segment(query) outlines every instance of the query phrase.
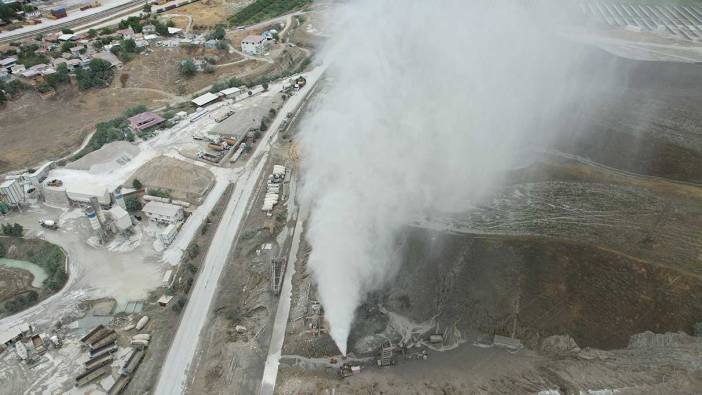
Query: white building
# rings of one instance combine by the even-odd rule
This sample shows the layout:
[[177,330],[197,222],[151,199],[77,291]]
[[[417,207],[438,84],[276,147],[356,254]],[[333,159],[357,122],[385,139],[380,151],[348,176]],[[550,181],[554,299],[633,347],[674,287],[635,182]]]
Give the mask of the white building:
[[175,225],[174,224],[170,224],[159,234],[159,238],[163,245],[167,246],[171,244],[175,238],[177,234],[177,229]]
[[176,205],[154,201],[149,201],[143,208],[142,210],[150,220],[161,223],[167,223],[171,224],[179,222],[183,220],[184,216],[183,208]]
[[25,197],[24,188],[20,184],[19,180],[15,179],[8,179],[0,184],[0,201],[1,201],[11,206],[17,206],[25,202]]
[[241,41],[241,48],[242,52],[252,55],[260,55],[265,51],[266,47],[267,40],[263,37],[259,35],[252,35],[248,36]]
[[105,206],[109,206],[111,203],[111,197],[106,187],[98,184],[85,182],[72,182],[65,185],[66,194],[71,202],[79,205],[83,204],[84,205],[90,204],[91,198],[95,197],[100,205]]
[[127,211],[118,205],[114,205],[108,212],[112,219],[114,227],[117,232],[123,232],[131,228],[132,224],[131,218]]
[[192,100],[192,101],[196,106],[201,107],[211,103],[221,98],[217,95],[210,92],[208,92],[204,94]]

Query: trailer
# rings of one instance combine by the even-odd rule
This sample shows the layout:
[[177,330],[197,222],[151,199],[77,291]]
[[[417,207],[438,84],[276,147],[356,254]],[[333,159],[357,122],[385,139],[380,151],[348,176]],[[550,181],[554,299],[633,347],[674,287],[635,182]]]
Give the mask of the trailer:
[[46,352],[47,351],[44,340],[42,339],[40,335],[36,334],[31,337],[32,344],[35,350],[38,354],[42,354]]
[[95,340],[97,340],[98,333],[107,329],[101,324],[94,328],[83,337],[79,340],[83,343],[87,344],[91,343]]
[[117,346],[114,341],[112,342],[107,344],[101,347],[94,349],[90,350],[89,354],[91,359],[102,355],[108,354],[111,354],[117,351]]
[[111,372],[111,365],[104,365],[94,370],[85,372],[75,378],[75,387],[81,387],[90,383],[95,380],[104,376]]
[[123,392],[126,387],[131,379],[130,376],[120,375],[113,385],[112,385],[108,391],[108,395],[117,395]]
[[90,359],[84,363],[86,371],[93,370],[104,365],[109,364],[114,360],[112,354],[103,354],[95,358]]
[[144,358],[145,352],[143,349],[134,349],[122,368],[121,374],[126,376],[132,374],[136,369]]
[[117,338],[117,333],[111,330],[110,333],[100,340],[91,345],[91,349],[96,349],[104,346],[111,343],[114,343]]

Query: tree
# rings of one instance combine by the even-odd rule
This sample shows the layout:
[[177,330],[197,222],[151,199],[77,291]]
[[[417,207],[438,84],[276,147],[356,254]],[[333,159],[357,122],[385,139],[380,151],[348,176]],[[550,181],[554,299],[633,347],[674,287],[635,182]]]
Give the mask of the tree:
[[197,69],[195,65],[192,60],[188,59],[181,61],[179,65],[179,71],[183,76],[190,77],[195,74],[195,73]]
[[125,39],[120,43],[120,47],[125,51],[130,53],[134,53],[137,52],[137,47],[135,41],[132,39]]
[[213,32],[212,32],[208,35],[208,39],[223,40],[225,37],[226,32],[225,31],[224,26],[220,24],[217,24],[215,28]]
[[62,28],[61,30],[63,34],[73,34],[74,32],[74,31],[68,28]]
[[132,182],[132,187],[137,190],[141,190],[143,188],[143,184],[139,180],[135,178]]
[[0,258],[5,257],[6,252],[5,249],[4,245],[1,242],[0,245]]
[[7,236],[20,237],[22,237],[23,233],[23,226],[17,223],[12,224],[14,225],[8,224],[3,224],[2,227],[2,233]]
[[151,13],[151,8],[152,10],[151,4],[147,2],[144,6],[143,8],[143,12],[147,14]]
[[262,86],[263,90],[266,91],[267,91],[269,87],[268,83],[263,83]]
[[227,41],[225,40],[218,40],[216,43],[216,48],[219,50],[227,50],[229,47],[229,45]]
[[702,337],[702,321],[698,322],[697,322],[694,327],[694,332],[695,336]]
[[190,244],[187,249],[188,256],[192,259],[193,259],[198,256],[199,252],[200,252],[200,248],[198,244],[193,242],[193,243]]
[[48,85],[54,88],[61,84],[69,83],[69,72],[66,64],[60,64],[56,69],[55,73],[46,76],[46,81]]
[[126,198],[125,199],[125,205],[128,211],[131,212],[135,212],[141,210],[143,206],[142,205],[140,201],[135,197],[134,196],[130,196]]
[[93,38],[97,36],[98,33],[97,30],[93,29],[90,29],[88,32],[88,36],[89,38]]
[[102,59],[97,58],[93,58],[90,62],[87,69],[79,69],[76,73],[76,78],[80,89],[83,90],[93,87],[106,87],[110,85],[114,74],[111,63]]

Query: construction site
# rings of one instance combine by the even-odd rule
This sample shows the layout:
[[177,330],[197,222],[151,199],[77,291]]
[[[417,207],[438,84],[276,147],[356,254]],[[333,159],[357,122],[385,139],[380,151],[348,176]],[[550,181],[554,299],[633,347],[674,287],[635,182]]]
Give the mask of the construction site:
[[[207,75],[182,83],[171,107],[125,116],[136,138],[109,142],[90,152],[53,161],[71,147],[47,153],[40,166],[9,171],[0,178],[0,372],[0,393],[153,394],[233,393],[238,394],[473,394],[688,394],[702,392],[702,238],[702,135],[702,69],[689,59],[701,48],[702,14],[696,5],[635,5],[599,1],[569,3],[557,24],[533,28],[535,5],[489,8],[455,1],[456,15],[424,3],[398,11],[383,2],[362,1],[353,5],[323,2],[248,26],[226,27],[226,35],[239,41],[284,26],[274,50],[291,52],[228,59],[237,64],[259,64],[265,79],[256,84],[209,87]],[[172,65],[139,69],[171,51],[161,47],[140,63],[130,63],[128,88],[160,89],[159,78],[175,82]],[[170,12],[183,29],[231,14],[198,2]],[[419,17],[436,24],[437,33],[452,31],[457,41],[442,44],[407,22]],[[281,60],[297,71],[300,60],[327,43],[323,54],[294,73],[279,74]],[[3,156],[0,163],[8,168],[38,160]],[[514,29],[524,29],[521,48],[513,47]]]

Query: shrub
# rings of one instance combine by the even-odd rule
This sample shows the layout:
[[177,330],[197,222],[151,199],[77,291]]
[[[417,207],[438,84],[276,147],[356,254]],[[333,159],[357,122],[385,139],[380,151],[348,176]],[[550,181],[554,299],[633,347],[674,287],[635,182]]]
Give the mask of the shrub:
[[142,204],[137,198],[133,196],[128,196],[130,197],[125,198],[125,203],[126,207],[129,212],[134,212],[138,211],[142,209]]
[[179,71],[181,75],[188,77],[190,77],[194,75],[197,69],[195,65],[192,60],[188,59],[181,61],[179,65]]

